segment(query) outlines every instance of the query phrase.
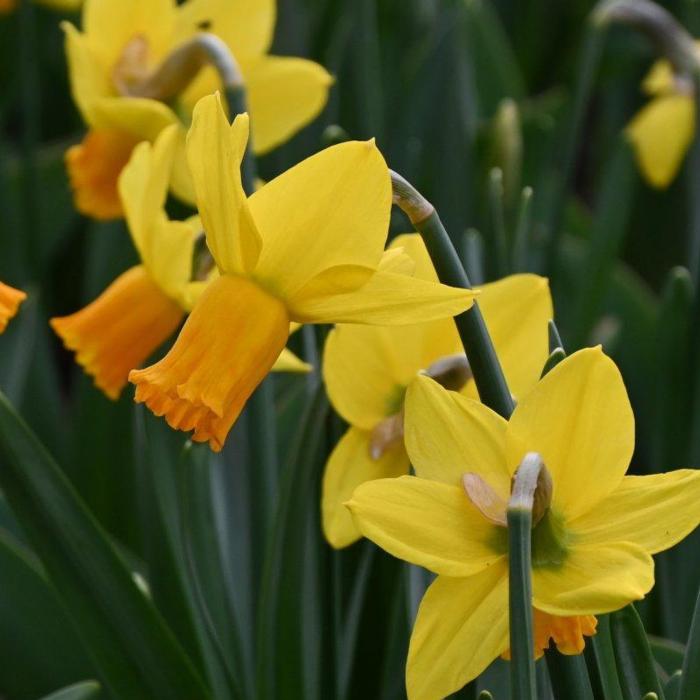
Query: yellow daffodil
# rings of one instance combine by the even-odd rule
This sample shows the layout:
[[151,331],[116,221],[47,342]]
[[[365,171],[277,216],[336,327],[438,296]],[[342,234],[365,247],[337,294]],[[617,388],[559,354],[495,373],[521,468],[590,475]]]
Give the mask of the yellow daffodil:
[[509,649],[507,533],[504,514],[513,474],[528,452],[538,452],[552,478],[551,501],[532,532],[532,577],[536,651],[539,655],[552,638],[564,654],[581,653],[585,636],[595,632],[595,615],[613,611],[644,597],[654,583],[652,554],[671,547],[695,528],[700,520],[700,470],[681,470],[648,476],[625,476],[634,449],[634,419],[621,376],[613,362],[599,348],[580,351],[560,363],[520,400],[508,422],[481,404],[449,391],[427,377],[420,377],[409,386],[406,402],[406,447],[417,475],[371,481],[359,486],[348,505],[362,533],[394,555],[439,574],[421,601],[410,644],[407,667],[407,687],[410,700],[438,700],[458,690]]
[[4,332],[9,322],[16,314],[20,305],[26,298],[26,294],[22,291],[0,282],[0,333]]
[[119,173],[126,164],[134,147],[142,140],[153,141],[164,127],[174,123],[181,126],[171,186],[177,195],[187,200],[193,199],[192,186],[184,156],[184,134],[191,110],[197,99],[219,87],[214,69],[204,69],[173,107],[156,100],[130,96],[130,87],[143,80],[176,48],[202,31],[214,33],[228,45],[241,68],[253,121],[254,147],[259,154],[268,151],[286,140],[318,114],[325,104],[332,79],[321,66],[302,58],[268,56],[275,22],[275,0],[190,0],[178,6],[175,0],[86,0],[83,11],[83,34],[68,22],[64,24],[72,91],[75,102],[90,130],[82,143],[68,150],[66,160],[77,209],[96,218],[112,218],[121,215],[121,205],[116,186]]
[[96,385],[110,398],[117,399],[126,383],[129,371],[138,366],[176,330],[191,302],[191,297],[196,288],[190,282],[195,235],[200,231],[195,221],[181,222],[168,220],[164,208],[169,180],[176,149],[177,127],[171,125],[161,133],[154,145],[144,142],[137,147],[129,163],[121,173],[119,185],[128,227],[142,262],[123,273],[95,300],[83,309],[69,316],[51,319],[51,324],[67,348],[76,352],[76,360],[94,380]]
[[695,112],[692,82],[675,77],[668,61],[662,60],[655,63],[643,83],[643,90],[653,99],[638,112],[627,127],[627,134],[633,146],[640,171],[649,184],[659,189],[667,187],[674,178],[692,141],[695,129]]
[[[359,538],[360,533],[344,505],[358,485],[368,480],[407,474],[409,462],[403,443],[403,406],[406,389],[421,370],[440,377],[442,383],[470,398],[478,398],[476,387],[466,364],[460,339],[452,319],[441,319],[430,323],[401,327],[373,327],[338,325],[328,336],[324,351],[323,374],[330,399],[338,413],[351,425],[329,457],[323,480],[322,497],[322,521],[326,539],[336,548],[347,546]],[[512,392],[520,398],[536,384],[548,355],[548,322],[554,313],[546,279],[523,273],[482,287],[479,302]],[[390,248],[401,249],[415,262],[415,277],[436,282],[436,275],[420,235],[412,234],[397,237]]]
[[227,434],[253,390],[267,374],[287,341],[290,322],[403,324],[460,313],[471,305],[474,293],[402,275],[406,257],[396,250],[383,254],[388,228],[392,194],[388,167],[373,142],[349,142],[328,148],[279,176],[247,198],[241,184],[240,166],[248,138],[248,115],[239,115],[231,127],[217,95],[210,95],[197,104],[187,142],[187,154],[208,245],[221,275],[206,287],[170,352],[158,363],[143,370],[131,372],[129,379],[136,385],[136,398],[175,428],[191,432],[195,441],[208,442],[212,449],[220,450]]

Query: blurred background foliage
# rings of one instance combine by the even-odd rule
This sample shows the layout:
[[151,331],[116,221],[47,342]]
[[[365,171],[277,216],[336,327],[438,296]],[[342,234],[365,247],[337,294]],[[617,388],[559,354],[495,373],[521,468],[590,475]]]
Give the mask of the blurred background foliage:
[[[274,397],[278,421],[262,420],[253,401],[219,457],[198,448],[182,454],[182,440],[133,404],[130,390],[115,404],[95,390],[52,334],[46,319],[79,309],[136,259],[122,222],[94,223],[75,214],[63,166],[64,149],[82,137],[83,127],[70,99],[58,14],[24,1],[15,12],[0,18],[0,279],[28,291],[31,297],[0,342],[0,386],[54,456],[130,568],[146,580],[153,602],[217,697],[266,697],[302,698],[403,698],[403,671],[411,614],[426,580],[365,541],[337,554],[324,545],[318,526],[318,483],[324,460],[343,428],[319,392],[319,375],[269,377],[260,390]],[[593,1],[587,0],[279,0],[273,53],[313,57],[337,77],[327,108],[318,120],[259,163],[262,176],[268,179],[329,143],[328,125],[340,125],[353,139],[375,137],[390,166],[411,180],[434,202],[477,283],[514,271],[534,271],[551,277],[557,321],[568,351],[599,342],[621,367],[637,417],[637,446],[633,470],[642,474],[700,464],[700,369],[698,303],[688,266],[689,204],[700,176],[689,162],[667,191],[654,191],[640,179],[621,130],[644,102],[639,84],[655,57],[646,39],[620,26],[608,30],[586,104],[567,182],[567,153]],[[64,608],[4,500],[0,505],[0,696],[14,700],[32,699],[97,674]],[[640,607],[649,632],[672,641],[657,646],[671,672],[687,633],[700,574],[700,538],[697,534],[657,560],[657,588]],[[695,35],[700,35],[700,1],[670,0],[663,4]],[[309,362],[318,360],[323,330],[303,331],[292,341]],[[502,668],[498,662],[480,684],[505,699]],[[527,185],[535,192],[523,218],[521,191]],[[408,222],[396,211],[391,234],[407,230]],[[93,697],[95,686],[80,686],[76,697]]]

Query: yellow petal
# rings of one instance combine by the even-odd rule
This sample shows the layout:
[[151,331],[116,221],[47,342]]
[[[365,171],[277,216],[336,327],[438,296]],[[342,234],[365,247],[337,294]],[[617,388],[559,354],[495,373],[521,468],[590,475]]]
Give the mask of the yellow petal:
[[323,363],[323,375],[329,397],[336,411],[350,424],[369,431],[390,414],[396,413],[401,408],[405,387],[418,369],[411,371],[408,378],[395,371],[397,367],[396,356],[402,351],[392,335],[386,328],[361,326],[339,325],[328,334],[324,348]]
[[148,265],[157,256],[157,245],[153,238],[155,225],[163,217],[174,153],[177,126],[173,125],[163,130],[153,146],[147,142],[141,142],[134,150],[128,163],[123,169],[119,177],[118,186],[126,219],[133,240],[142,259]]
[[312,61],[300,58],[264,56],[253,62],[244,64],[244,74],[246,82],[248,104],[252,117],[252,128],[253,146],[256,153],[266,153],[287,140],[316,117],[325,106],[333,79],[322,66]]
[[412,274],[413,276],[426,281],[437,282],[438,280],[433,264],[421,235],[416,233],[411,234],[402,234],[394,238],[391,243],[390,249],[402,249],[404,254],[411,258],[414,263]]
[[0,282],[0,333],[4,332],[9,322],[16,314],[20,305],[26,298],[26,293],[22,291]]
[[194,184],[199,212],[204,226],[208,246],[220,270],[232,274],[248,274],[254,267],[261,250],[261,237],[251,216],[242,184],[240,168],[248,138],[248,115],[237,115],[233,125],[229,125],[218,94],[205,97],[196,106],[193,117],[193,122],[187,138],[187,156]]
[[471,290],[455,288],[391,272],[377,271],[366,283],[356,290],[338,293],[330,283],[325,291],[314,284],[310,295],[304,287],[288,301],[291,317],[302,322],[325,323],[361,323],[377,325],[412,325],[418,322],[426,322],[454,316],[471,307],[476,294]]
[[362,483],[375,479],[397,477],[408,473],[408,458],[402,445],[395,446],[385,451],[379,459],[373,459],[370,454],[370,433],[351,427],[343,436],[335,447],[328,459],[323,477],[321,502],[323,531],[328,542],[336,549],[346,547],[360,538],[361,534],[345,504],[352,496],[356,488]]
[[93,101],[91,108],[91,125],[96,128],[120,130],[140,139],[154,141],[161,131],[172,124],[178,124],[179,120],[170,107],[160,101],[144,98],[103,97]]
[[445,389],[428,377],[420,376],[409,386],[406,397],[405,442],[409,456],[418,476],[456,486],[461,484],[462,475],[468,472],[476,473],[490,485],[506,501],[510,490],[510,474],[507,463],[505,449],[507,423],[503,418],[482,404]]
[[[549,354],[548,339],[548,323],[553,317],[553,308],[548,283],[545,278],[530,274],[517,274],[480,287],[478,301],[502,366],[511,393],[519,399],[534,387],[538,380]],[[474,385],[474,398],[477,390]]]
[[695,127],[695,111],[692,97],[685,95],[671,94],[655,98],[635,115],[625,131],[634,148],[639,167],[646,180],[653,186],[659,188],[666,188],[675,176],[691,142]]
[[76,360],[94,380],[96,386],[112,399],[117,399],[126,383],[129,371],[139,366],[176,330],[184,315],[180,307],[160,290],[143,266],[136,266],[123,273],[96,299],[86,307],[69,316],[50,319],[51,326],[63,341],[65,347],[76,352]]
[[561,566],[543,567],[533,569],[533,605],[542,611],[555,615],[592,615],[610,612],[621,608],[633,601],[642,599],[654,584],[654,564],[652,558],[639,546],[624,541],[600,545],[575,544],[569,547],[566,558]]
[[506,650],[509,641],[507,565],[502,561],[480,573],[465,579],[439,576],[428,589],[421,602],[411,638],[406,672],[408,700],[441,700],[455,692],[482,673],[491,662]]
[[668,60],[663,59],[655,61],[642,82],[642,88],[645,93],[649,95],[658,95],[672,92],[675,84],[675,80],[671,66]]
[[114,90],[106,74],[100,66],[88,45],[86,37],[81,33],[69,22],[63,22],[61,26],[65,33],[65,48],[68,64],[72,96],[83,118],[89,125],[93,124],[92,108],[95,100],[113,94]]
[[554,481],[553,507],[570,520],[590,510],[620,484],[628,466],[634,449],[634,418],[622,378],[615,364],[598,347],[574,353],[554,368],[520,401],[508,423],[507,438],[509,468],[514,472],[528,451],[539,451]]
[[228,0],[189,0],[177,8],[177,37],[178,43],[186,40],[202,30],[212,32],[224,40],[238,59],[249,58],[263,54],[269,49],[274,31],[276,9],[275,0],[239,0],[235,3]]
[[100,63],[103,70],[109,74],[118,60],[127,43],[136,36],[143,36],[148,42],[149,58],[152,64],[156,64],[171,45],[174,37],[175,17],[175,0],[86,0],[83,11],[83,27],[90,48]]
[[677,543],[697,527],[700,522],[700,470],[684,469],[647,476],[626,476],[618,487],[592,510],[567,525],[579,540],[585,544],[607,543],[613,541],[626,541],[637,545],[652,554],[665,550]]
[[269,182],[251,196],[249,202],[253,217],[264,238],[263,248],[255,273],[256,278],[282,298],[289,298],[307,282],[325,269],[339,265],[355,265],[375,268],[381,259],[388,229],[391,205],[391,184],[386,163],[373,142],[347,142],[321,151]]
[[272,367],[272,371],[282,372],[309,373],[313,368],[310,364],[303,361],[288,349],[284,348]]
[[469,500],[463,488],[409,476],[403,476],[396,479],[382,479],[366,482],[358,487],[347,504],[361,533],[396,557],[424,567],[436,573],[448,576],[469,576],[495,564],[505,556],[493,543],[498,534],[494,525],[487,521]]
[[135,401],[145,403],[156,415],[163,416],[172,428],[187,431],[194,430],[193,441],[208,442],[213,450],[220,451],[228,433],[250,395],[270,370],[286,343],[289,332],[289,319],[283,305],[256,285],[243,278],[223,275],[208,284],[170,351],[162,360],[143,370],[131,371],[128,380],[136,385]]

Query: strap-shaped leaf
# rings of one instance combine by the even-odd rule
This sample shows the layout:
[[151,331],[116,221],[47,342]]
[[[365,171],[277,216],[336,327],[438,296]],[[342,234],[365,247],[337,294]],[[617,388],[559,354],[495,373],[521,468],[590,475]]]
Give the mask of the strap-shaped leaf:
[[0,394],[0,486],[70,615],[101,676],[104,686],[116,696],[136,700],[150,700],[155,697],[189,700],[193,698],[207,698],[209,694],[190,662],[154,607],[133,581],[131,574],[111,545],[102,530],[51,457],[4,397]]

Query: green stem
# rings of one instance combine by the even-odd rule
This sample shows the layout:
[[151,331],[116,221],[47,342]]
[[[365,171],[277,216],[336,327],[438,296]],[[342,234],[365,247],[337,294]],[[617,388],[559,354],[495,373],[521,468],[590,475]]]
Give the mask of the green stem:
[[695,700],[698,696],[698,690],[700,687],[700,590],[699,590],[685,653],[680,684],[680,689],[678,695],[678,700]]
[[[255,184],[257,176],[257,166],[252,146],[252,135],[250,135],[241,166],[241,171],[243,188],[247,196],[252,195],[255,190]],[[225,97],[228,108],[230,121],[233,121],[237,115],[247,112],[247,106],[246,91],[243,85],[228,86],[224,90]]]
[[554,697],[570,700],[593,700],[593,693],[583,655],[576,655],[570,656],[561,654],[554,648],[545,650],[545,655]]
[[584,652],[595,700],[623,700],[618,675],[610,631],[610,621],[608,615],[598,616],[598,623],[596,633],[593,637],[586,641],[586,646]]
[[614,651],[624,700],[638,700],[649,692],[655,692],[660,700],[664,700],[664,694],[656,673],[655,664],[641,620],[634,606],[630,604],[621,610],[611,614],[611,628]]
[[[477,302],[472,307],[454,319],[470,365],[481,401],[502,416],[508,418],[515,407],[490,336]],[[436,211],[434,211],[427,218],[414,224],[415,228],[421,233],[439,278],[442,283],[455,287],[470,289],[471,285],[454,247]]]
[[509,605],[511,693],[513,700],[537,700],[536,676],[534,659],[531,564],[532,514],[535,492],[540,472],[543,468],[541,457],[536,453],[528,453],[518,468],[514,479],[512,493],[507,512],[509,547]]

